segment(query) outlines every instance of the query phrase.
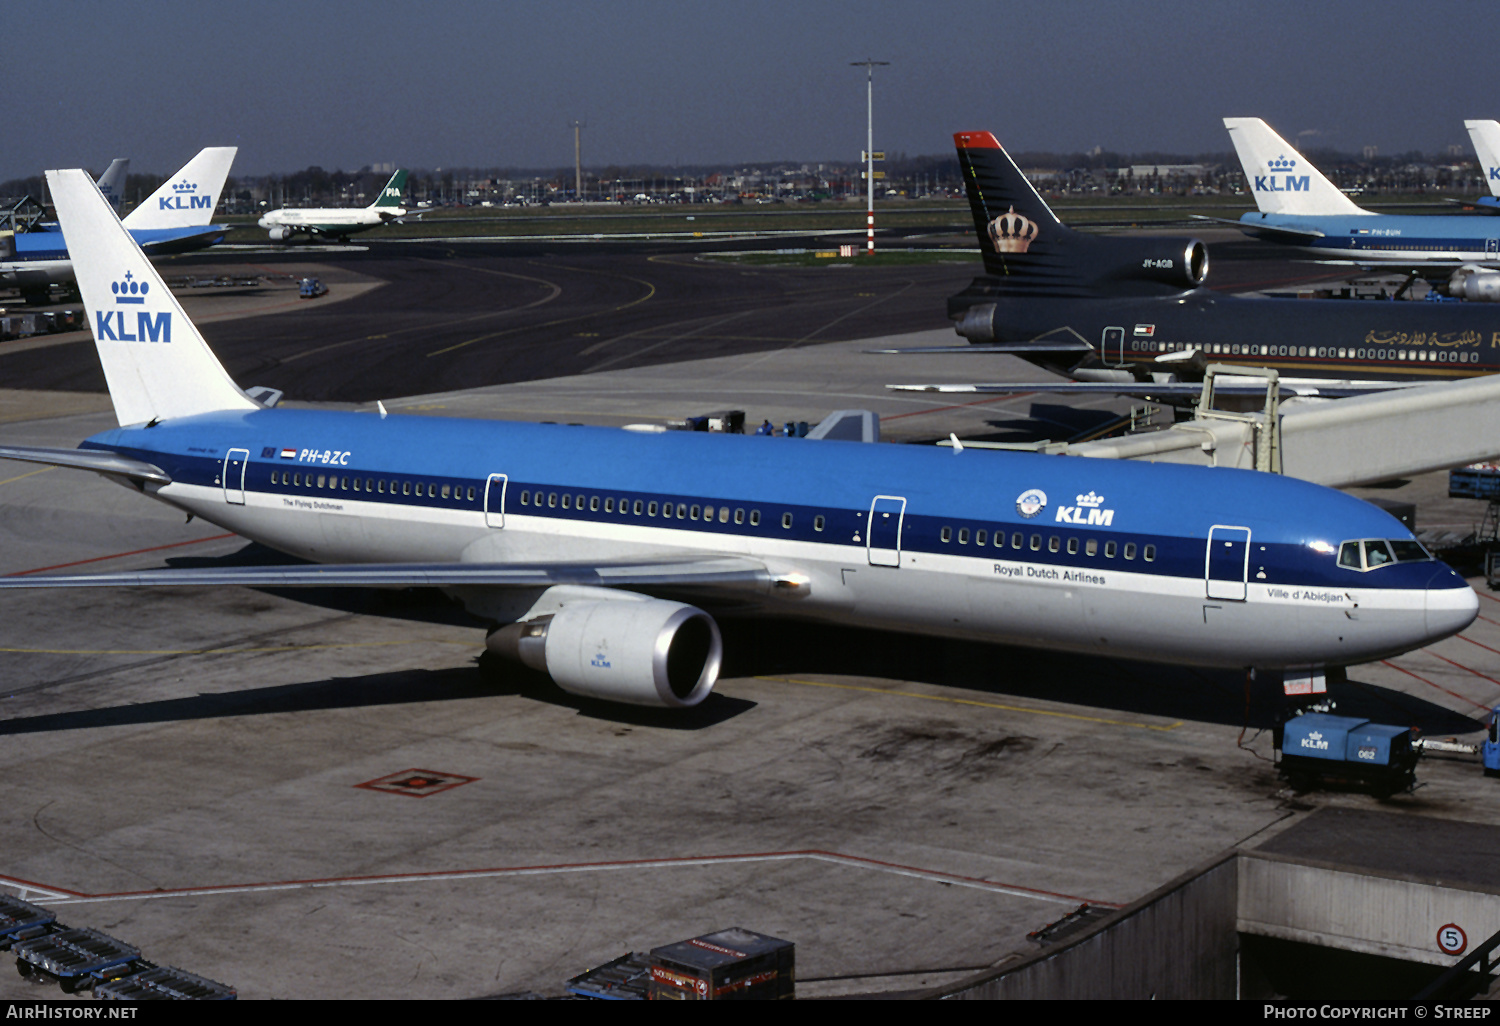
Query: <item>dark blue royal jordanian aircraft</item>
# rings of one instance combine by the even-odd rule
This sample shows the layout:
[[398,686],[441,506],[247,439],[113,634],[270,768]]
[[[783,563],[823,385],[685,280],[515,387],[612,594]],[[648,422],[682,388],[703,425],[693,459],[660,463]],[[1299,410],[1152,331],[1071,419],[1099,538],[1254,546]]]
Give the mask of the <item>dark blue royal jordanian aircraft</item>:
[[[1500,307],[1484,304],[1237,297],[1204,288],[1210,262],[1205,244],[1193,238],[1126,238],[1082,234],[1062,224],[990,132],[965,132],[954,135],[987,273],[948,301],[957,332],[975,345],[901,352],[1008,352],[1073,380],[1068,383],[892,387],[933,391],[1109,391],[1168,400],[1199,395],[1203,369],[1208,362],[1278,370],[1282,394],[1345,396],[1500,371]],[[1215,385],[1220,394],[1264,392],[1264,383],[1223,381]]]
[[493,626],[488,646],[547,673],[567,692],[664,708],[696,705],[710,692],[720,670],[721,640],[712,611],[728,610],[1194,665],[1280,669],[1352,665],[1422,646],[1465,628],[1477,614],[1477,596],[1456,573],[1431,557],[1397,520],[1360,500],[1300,480],[1246,471],[885,444],[675,433],[260,407],[233,382],[84,172],[49,172],[119,425],[69,450],[2,448],[1,457],[86,469],[280,551],[324,564],[0,578],[0,587],[186,585],[447,587]]

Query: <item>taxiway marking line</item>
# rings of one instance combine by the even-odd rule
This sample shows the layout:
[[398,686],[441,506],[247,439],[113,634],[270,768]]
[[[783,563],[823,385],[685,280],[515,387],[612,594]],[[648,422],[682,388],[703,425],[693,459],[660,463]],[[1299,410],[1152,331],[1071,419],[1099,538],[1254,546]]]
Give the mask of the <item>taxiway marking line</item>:
[[1456,661],[1440,655],[1430,649],[1423,649],[1429,654],[1453,666],[1463,669],[1492,683],[1500,687],[1500,680],[1460,663]]
[[967,699],[891,690],[873,687],[758,675],[757,680],[869,692],[877,694],[944,702],[1083,721],[1115,726],[1124,726],[1165,732],[1174,730],[1184,724],[1180,720],[1164,726],[1132,721],[1122,721],[1105,718]]
[[202,538],[156,546],[61,564],[14,572],[5,576],[22,576],[119,558],[224,539],[237,536],[232,532]]
[[58,468],[54,466],[49,466],[0,481],[0,485],[5,485],[39,474],[48,472]]
[[907,877],[1051,903],[1074,905],[1082,903],[1117,909],[1119,904],[1045,890],[822,850],[796,851],[581,863],[324,878],[212,886],[92,894],[49,887],[1,875],[0,883],[45,894],[54,904],[73,904],[117,900],[145,900],[189,896],[219,896],[272,891],[395,884],[664,868],[679,868],[808,860],[861,869],[868,869]]
[[[1493,653],[1500,654],[1500,650],[1484,644],[1462,635],[1455,635],[1459,640],[1463,640],[1482,648]],[[1489,621],[1493,623],[1494,621]]]
[[1406,674],[1435,688],[1461,701],[1474,706],[1488,713],[1490,709],[1468,698],[1441,686],[1430,680],[1402,667],[1398,666],[1389,660],[1381,660],[1382,664]]

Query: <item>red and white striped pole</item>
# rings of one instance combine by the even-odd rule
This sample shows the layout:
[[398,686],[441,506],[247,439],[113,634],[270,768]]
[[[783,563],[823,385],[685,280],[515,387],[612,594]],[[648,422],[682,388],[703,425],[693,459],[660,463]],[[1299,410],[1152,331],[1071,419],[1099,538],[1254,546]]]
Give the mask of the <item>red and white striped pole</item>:
[[886,66],[891,62],[868,60],[861,62],[851,62],[851,66],[863,66],[867,68],[867,145],[865,153],[867,190],[867,255],[873,255],[875,251],[874,232],[874,191],[875,187],[873,137],[873,66]]

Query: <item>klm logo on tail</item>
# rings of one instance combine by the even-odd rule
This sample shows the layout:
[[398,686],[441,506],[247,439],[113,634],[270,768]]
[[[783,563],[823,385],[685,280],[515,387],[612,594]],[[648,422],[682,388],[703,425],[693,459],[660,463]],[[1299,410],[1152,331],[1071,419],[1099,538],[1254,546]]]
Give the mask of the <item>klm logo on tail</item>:
[[196,195],[197,184],[185,181],[172,185],[173,195],[158,197],[159,210],[175,210],[212,209],[212,197]]
[[1491,181],[1500,181],[1500,166],[1488,168],[1488,176]]
[[[171,343],[171,312],[163,311],[155,314],[146,310],[135,311],[134,334],[130,332],[127,320],[127,310],[95,310],[98,341],[147,342]],[[122,279],[111,283],[115,306],[143,306],[151,284],[135,280],[128,270]]]
[[[1296,165],[1296,161],[1281,157],[1267,162],[1270,174],[1253,176],[1253,189],[1258,192],[1308,192],[1310,185],[1310,176],[1289,173]],[[1281,172],[1279,179],[1276,172]]]

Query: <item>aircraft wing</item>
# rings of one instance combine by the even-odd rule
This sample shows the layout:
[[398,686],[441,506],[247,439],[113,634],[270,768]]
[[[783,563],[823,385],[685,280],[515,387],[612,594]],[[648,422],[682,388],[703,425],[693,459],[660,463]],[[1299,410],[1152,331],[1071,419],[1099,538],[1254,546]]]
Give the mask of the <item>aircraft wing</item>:
[[686,556],[634,562],[610,561],[522,565],[481,563],[314,564],[273,567],[246,566],[168,569],[92,574],[59,574],[0,577],[0,588],[161,586],[174,587],[223,586],[266,587],[429,587],[446,586],[545,587],[559,584],[644,587],[694,586],[746,588],[763,592],[779,579],[757,560],[733,556]]
[[83,449],[61,449],[30,447],[0,446],[0,458],[47,464],[125,477],[136,481],[163,484],[171,483],[171,477],[157,466],[109,452]]
[[1302,241],[1327,237],[1324,232],[1313,229],[1266,223],[1247,222],[1242,220],[1221,218],[1204,215],[1191,215],[1194,220],[1202,220],[1234,226],[1253,236],[1269,241],[1295,244]]
[[[886,385],[889,390],[951,394],[1010,394],[1014,393],[1091,394],[1122,395],[1150,399],[1198,397],[1204,388],[1201,382],[1058,382],[1032,383],[1016,382],[1012,383],[909,384]],[[1343,398],[1413,387],[1419,382],[1314,380],[1294,381],[1282,378],[1279,383],[1281,396]],[[1221,378],[1213,385],[1216,395],[1265,396],[1266,382],[1230,383]]]
[[1053,342],[1047,341],[980,344],[965,344],[945,346],[877,349],[864,351],[868,354],[893,355],[975,353],[1031,353],[1091,353],[1095,349],[1086,342],[1074,339]]

